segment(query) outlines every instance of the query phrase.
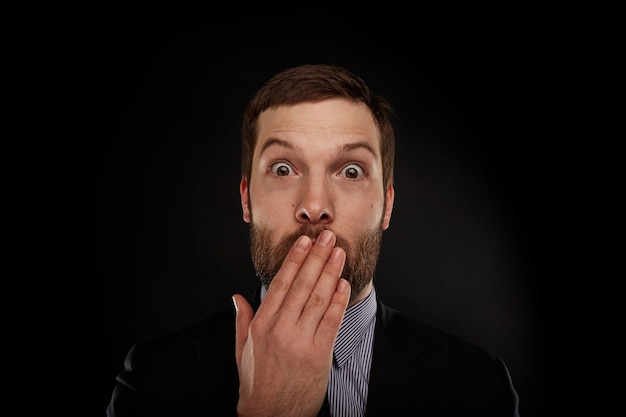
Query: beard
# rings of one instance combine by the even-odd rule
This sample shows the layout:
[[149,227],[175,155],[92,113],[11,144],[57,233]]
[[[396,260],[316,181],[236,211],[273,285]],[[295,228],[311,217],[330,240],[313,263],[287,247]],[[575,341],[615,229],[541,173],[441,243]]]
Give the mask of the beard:
[[[366,231],[357,236],[354,242],[350,242],[346,239],[336,234],[336,246],[343,248],[346,253],[346,259],[341,277],[347,280],[351,286],[350,302],[354,300],[373,279],[380,251],[383,230],[380,224],[376,229]],[[262,284],[267,288],[281,267],[284,260],[296,240],[302,235],[306,235],[314,239],[328,227],[305,224],[300,227],[297,231],[284,238],[276,245],[272,245],[274,234],[271,230],[257,226],[251,220],[250,227],[250,238],[252,259],[256,273]]]

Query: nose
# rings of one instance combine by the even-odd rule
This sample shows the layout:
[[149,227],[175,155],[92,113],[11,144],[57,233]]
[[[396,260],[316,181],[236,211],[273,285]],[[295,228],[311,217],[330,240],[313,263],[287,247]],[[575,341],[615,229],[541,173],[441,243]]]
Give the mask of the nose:
[[327,224],[332,222],[334,218],[333,195],[332,189],[324,179],[309,179],[309,181],[303,182],[295,212],[296,220],[301,223],[320,224]]

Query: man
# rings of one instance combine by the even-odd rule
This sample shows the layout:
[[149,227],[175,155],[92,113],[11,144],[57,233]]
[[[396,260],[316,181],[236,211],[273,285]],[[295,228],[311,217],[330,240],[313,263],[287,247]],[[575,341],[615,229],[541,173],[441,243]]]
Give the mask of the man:
[[394,136],[389,103],[369,90],[361,79],[343,68],[327,65],[306,65],[284,70],[264,84],[247,106],[243,121],[242,174],[240,190],[243,220],[250,224],[252,262],[262,284],[251,301],[239,294],[232,296],[237,316],[233,323],[232,311],[221,312],[175,333],[131,348],[107,409],[108,417],[139,416],[387,416],[391,415],[440,416],[519,416],[517,395],[505,364],[485,349],[384,305],[376,295],[373,279],[383,232],[389,227],[395,195],[393,186]]

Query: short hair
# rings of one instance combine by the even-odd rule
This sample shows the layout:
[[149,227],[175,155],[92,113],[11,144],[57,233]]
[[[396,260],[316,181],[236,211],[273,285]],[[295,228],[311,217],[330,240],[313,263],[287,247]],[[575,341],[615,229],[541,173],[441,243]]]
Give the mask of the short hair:
[[393,181],[393,175],[395,148],[395,136],[392,120],[394,112],[389,102],[383,97],[372,92],[362,79],[346,69],[335,65],[321,64],[307,64],[286,69],[276,74],[262,85],[250,101],[244,112],[241,132],[242,136],[242,153],[241,165],[243,178],[250,179],[254,149],[256,145],[258,132],[257,125],[259,115],[265,110],[284,105],[292,105],[304,102],[315,102],[332,98],[342,98],[365,104],[371,112],[379,130],[381,139],[380,146],[383,174],[383,185],[385,190]]

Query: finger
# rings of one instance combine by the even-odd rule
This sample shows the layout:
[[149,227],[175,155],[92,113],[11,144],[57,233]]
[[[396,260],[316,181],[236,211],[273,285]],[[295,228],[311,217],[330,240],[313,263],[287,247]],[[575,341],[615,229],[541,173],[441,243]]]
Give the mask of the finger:
[[350,298],[351,288],[349,282],[342,278],[338,282],[329,306],[325,312],[320,322],[314,337],[314,344],[325,347],[334,345],[341,324]]
[[[299,319],[319,280],[330,256],[333,250],[336,239],[334,233],[329,230],[324,230],[319,236],[298,272],[283,302],[283,310],[287,315],[295,320]],[[337,275],[332,290],[328,290],[328,299],[334,291],[339,274]]]
[[258,314],[271,316],[280,308],[287,293],[290,289],[297,274],[304,262],[312,246],[312,241],[308,236],[304,235],[299,237],[287,255],[279,271],[273,279],[261,305],[257,311]]
[[344,266],[346,256],[345,250],[339,247],[335,247],[323,268],[319,278],[304,307],[298,323],[304,329],[312,335],[316,332],[320,323],[331,303],[337,289],[339,280]]
[[253,309],[244,297],[238,294],[232,296],[233,303],[236,311],[236,346],[235,350],[237,366],[240,367],[243,349],[248,337],[248,332],[251,321],[254,315]]

